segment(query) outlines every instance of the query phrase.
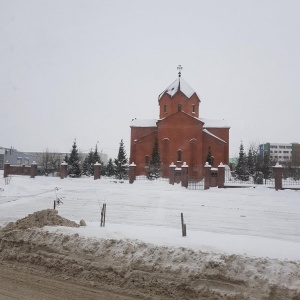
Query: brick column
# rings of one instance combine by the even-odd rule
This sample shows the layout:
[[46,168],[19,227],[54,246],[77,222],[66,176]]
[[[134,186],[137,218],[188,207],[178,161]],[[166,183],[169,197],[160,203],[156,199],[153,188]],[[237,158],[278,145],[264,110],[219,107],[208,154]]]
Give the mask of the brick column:
[[275,189],[276,191],[281,190],[282,190],[282,181],[283,167],[277,162],[275,166],[273,168],[275,183]]
[[4,165],[4,171],[3,175],[4,179],[6,176],[7,178],[10,173],[10,163],[6,162]]
[[31,165],[30,173],[30,177],[32,178],[36,178],[35,177],[37,174],[37,164],[34,160]]
[[189,167],[186,163],[185,161],[181,167],[182,170],[181,175],[181,186],[187,188],[188,186],[188,171]]
[[67,177],[67,170],[68,164],[66,162],[62,162],[64,163],[61,163],[60,172],[60,178],[63,179]]
[[101,177],[101,164],[97,162],[94,164],[94,180],[100,179]]
[[204,188],[205,190],[210,188],[211,182],[211,173],[210,168],[211,170],[211,165],[208,164],[208,162],[206,162],[204,168]]
[[219,166],[218,167],[218,188],[224,188],[225,178],[225,167],[222,162],[221,162]]
[[136,165],[133,161],[129,166],[129,183],[131,184],[135,181],[136,177]]
[[174,185],[175,179],[175,171],[176,165],[172,162],[170,166],[169,167],[169,184],[170,184]]

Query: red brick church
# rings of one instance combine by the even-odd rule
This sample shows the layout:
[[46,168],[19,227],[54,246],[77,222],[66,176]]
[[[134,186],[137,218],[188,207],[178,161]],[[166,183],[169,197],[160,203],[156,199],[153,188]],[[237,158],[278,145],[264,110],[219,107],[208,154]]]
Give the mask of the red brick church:
[[212,156],[214,157],[214,166],[218,166],[221,162],[228,165],[229,157],[229,127],[224,120],[211,120],[201,118],[199,112],[200,98],[194,90],[184,81],[179,71],[179,77],[160,94],[158,98],[159,110],[159,119],[142,120],[136,119],[132,120],[131,125],[131,133],[130,162],[136,163],[136,175],[147,175],[154,145],[156,138],[158,141],[160,157],[162,164],[162,173],[163,177],[168,177],[169,173],[169,165],[173,162],[179,168],[185,161],[189,166],[189,177],[202,178],[203,170],[210,146]]

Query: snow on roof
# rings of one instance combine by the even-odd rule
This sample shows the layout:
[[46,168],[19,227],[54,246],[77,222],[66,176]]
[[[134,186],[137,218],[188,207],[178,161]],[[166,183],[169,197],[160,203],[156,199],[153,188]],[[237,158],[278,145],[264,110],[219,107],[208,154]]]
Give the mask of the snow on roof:
[[183,93],[189,98],[196,92],[185,82],[185,80],[181,77],[179,77],[170,85],[159,95],[159,99],[161,98],[164,93],[166,93],[170,95],[172,98],[179,90]]
[[208,134],[213,137],[225,143],[226,143],[226,142],[215,135],[210,132],[206,129],[203,129],[203,132]]
[[213,120],[209,119],[199,118],[199,120],[205,123],[203,127],[204,128],[230,128],[230,127],[226,120],[222,119],[224,120]]
[[157,127],[156,122],[157,124],[157,119],[133,119],[131,122],[130,128],[131,127]]

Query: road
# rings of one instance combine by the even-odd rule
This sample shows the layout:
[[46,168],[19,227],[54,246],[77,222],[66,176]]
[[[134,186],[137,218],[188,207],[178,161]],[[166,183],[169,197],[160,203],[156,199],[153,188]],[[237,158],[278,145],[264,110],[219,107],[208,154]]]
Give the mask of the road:
[[22,271],[14,269],[7,265],[0,263],[0,300],[62,300],[60,299],[69,300],[138,300],[142,298],[125,295],[123,292],[116,293],[98,288],[89,287],[76,283],[69,282],[65,280],[61,281],[51,278],[47,278],[35,275]]

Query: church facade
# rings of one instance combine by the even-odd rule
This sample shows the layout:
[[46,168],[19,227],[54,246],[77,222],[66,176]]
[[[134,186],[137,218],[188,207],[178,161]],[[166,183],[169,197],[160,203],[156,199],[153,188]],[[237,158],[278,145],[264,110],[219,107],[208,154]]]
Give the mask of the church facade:
[[169,177],[169,164],[174,163],[179,169],[185,161],[189,168],[189,177],[194,178],[203,178],[203,170],[209,151],[213,157],[214,163],[216,167],[221,163],[228,164],[229,160],[229,127],[224,120],[211,120],[200,118],[200,99],[196,92],[183,80],[179,72],[179,77],[159,95],[158,99],[159,109],[159,119],[141,120],[135,119],[130,123],[131,131],[130,162],[136,163],[136,175],[147,175],[149,170],[153,148],[156,140],[158,141],[162,173],[162,177]]

